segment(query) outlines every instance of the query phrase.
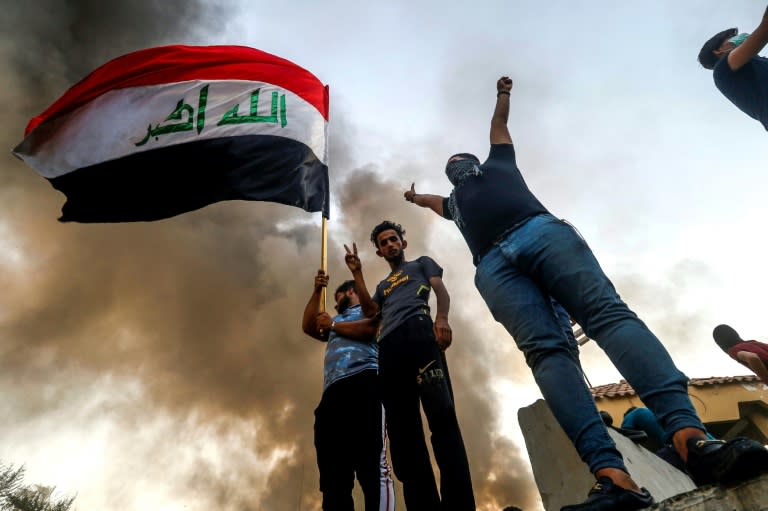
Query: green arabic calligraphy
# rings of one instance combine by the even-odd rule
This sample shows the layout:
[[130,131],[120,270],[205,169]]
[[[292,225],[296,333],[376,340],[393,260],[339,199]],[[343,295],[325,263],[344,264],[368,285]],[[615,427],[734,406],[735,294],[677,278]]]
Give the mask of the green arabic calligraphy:
[[[258,115],[258,106],[260,89],[257,89],[251,93],[249,115],[239,115],[239,103],[225,113],[222,118],[217,124],[219,126],[229,124],[258,123],[278,123],[278,113],[279,111],[281,127],[285,127],[287,123],[286,110],[285,95],[280,95],[275,90],[271,94],[271,106],[270,115]],[[280,106],[278,109],[278,97],[280,102]]]
[[208,91],[209,85],[206,85],[201,89],[199,97],[198,106],[198,113],[196,126],[198,135],[201,133],[204,127],[205,119],[205,110],[207,103]]
[[[195,115],[193,107],[185,103],[183,98],[179,100],[174,109],[162,122],[175,121],[180,121],[175,123],[162,125],[159,122],[153,129],[151,123],[147,128],[147,134],[141,141],[135,144],[135,146],[141,146],[147,143],[150,138],[154,137],[156,141],[160,135],[186,131],[192,131],[196,125],[198,135],[202,130],[205,123],[205,112],[209,85],[205,85],[200,91],[198,99],[198,108],[196,124],[192,122]],[[186,112],[186,121],[183,120]]]
[[[174,133],[196,130],[198,135],[202,132],[205,126],[206,108],[208,99],[209,83],[200,90],[198,97],[197,116],[192,106],[186,103],[184,98],[180,99],[173,110],[164,120],[153,127],[149,123],[145,137],[134,146],[143,146],[152,138],[159,141],[159,136]],[[288,123],[287,117],[286,96],[275,91],[271,93],[270,115],[258,115],[260,89],[257,89],[250,94],[250,107],[248,115],[239,115],[240,104],[235,105],[224,113],[217,126],[232,124],[257,123],[266,123],[279,124],[284,128]]]

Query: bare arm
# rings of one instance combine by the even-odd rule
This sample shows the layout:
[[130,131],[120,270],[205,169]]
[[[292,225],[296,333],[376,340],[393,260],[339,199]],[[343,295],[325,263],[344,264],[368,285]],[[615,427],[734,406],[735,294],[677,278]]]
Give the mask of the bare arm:
[[378,330],[379,322],[379,318],[368,318],[360,320],[340,322],[333,323],[331,316],[326,313],[321,313],[316,316],[315,322],[318,328],[324,331],[332,331],[344,337],[363,342],[372,342],[374,339]]
[[448,321],[448,317],[450,306],[450,297],[441,277],[434,276],[429,279],[430,284],[435,293],[437,304],[437,308],[434,326],[434,330],[438,345],[443,350],[447,349],[452,344],[452,331]]
[[430,209],[443,218],[443,207],[444,197],[438,195],[426,194],[419,194],[415,192],[415,183],[413,183],[411,189],[404,192],[405,200],[413,203],[421,207],[429,208]]
[[503,76],[497,82],[497,101],[491,121],[490,136],[490,144],[511,144],[512,140],[507,125],[510,107],[510,93],[513,83],[509,77]]
[[754,353],[743,351],[739,351],[736,355],[738,360],[744,363],[768,386],[768,369],[761,359]]
[[379,311],[379,307],[377,303],[373,301],[367,289],[362,271],[362,265],[358,255],[358,250],[354,242],[352,251],[347,245],[343,245],[346,251],[345,261],[352,274],[355,284],[355,291],[358,296],[363,314],[367,318],[372,318],[377,315]]
[[315,318],[319,312],[319,306],[322,289],[328,285],[328,276],[320,269],[315,277],[314,286],[314,290],[308,302],[305,307],[302,320],[302,328],[305,334],[316,339],[323,341],[327,340],[327,329],[321,333],[315,322]]
[[735,71],[739,69],[743,66],[759,53],[768,43],[768,7],[766,10],[760,23],[758,26],[743,43],[728,53],[728,63],[730,68]]

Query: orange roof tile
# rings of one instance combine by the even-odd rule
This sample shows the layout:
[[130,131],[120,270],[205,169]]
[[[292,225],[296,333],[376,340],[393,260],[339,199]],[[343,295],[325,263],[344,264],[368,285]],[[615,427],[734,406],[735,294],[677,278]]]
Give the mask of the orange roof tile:
[[[635,395],[634,389],[624,380],[621,380],[617,383],[608,384],[593,387],[590,389],[594,398],[596,399],[620,397]],[[756,383],[760,381],[756,375],[745,375],[743,376],[733,376],[700,378],[693,378],[689,380],[689,386],[704,386],[731,383]]]

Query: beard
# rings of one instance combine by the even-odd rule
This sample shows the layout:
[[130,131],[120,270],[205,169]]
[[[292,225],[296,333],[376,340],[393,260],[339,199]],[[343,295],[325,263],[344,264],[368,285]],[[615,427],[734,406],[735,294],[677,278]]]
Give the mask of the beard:
[[345,295],[345,296],[340,299],[337,305],[337,311],[340,315],[341,314],[350,306],[351,301],[351,297]]
[[391,265],[398,266],[404,261],[404,250],[399,250],[396,254],[391,256],[387,255],[384,256],[385,260]]

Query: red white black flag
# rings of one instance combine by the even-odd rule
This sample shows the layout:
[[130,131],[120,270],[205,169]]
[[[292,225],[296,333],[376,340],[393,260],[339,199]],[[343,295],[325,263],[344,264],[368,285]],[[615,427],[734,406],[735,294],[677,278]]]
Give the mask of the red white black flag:
[[237,46],[168,46],[138,51],[119,57],[96,69],[28,124],[23,141],[13,151],[67,196],[60,221],[97,222],[148,221],[170,217],[220,201],[236,199],[274,201],[329,215],[329,192],[327,157],[328,89],[312,73],[284,59],[252,48]]

